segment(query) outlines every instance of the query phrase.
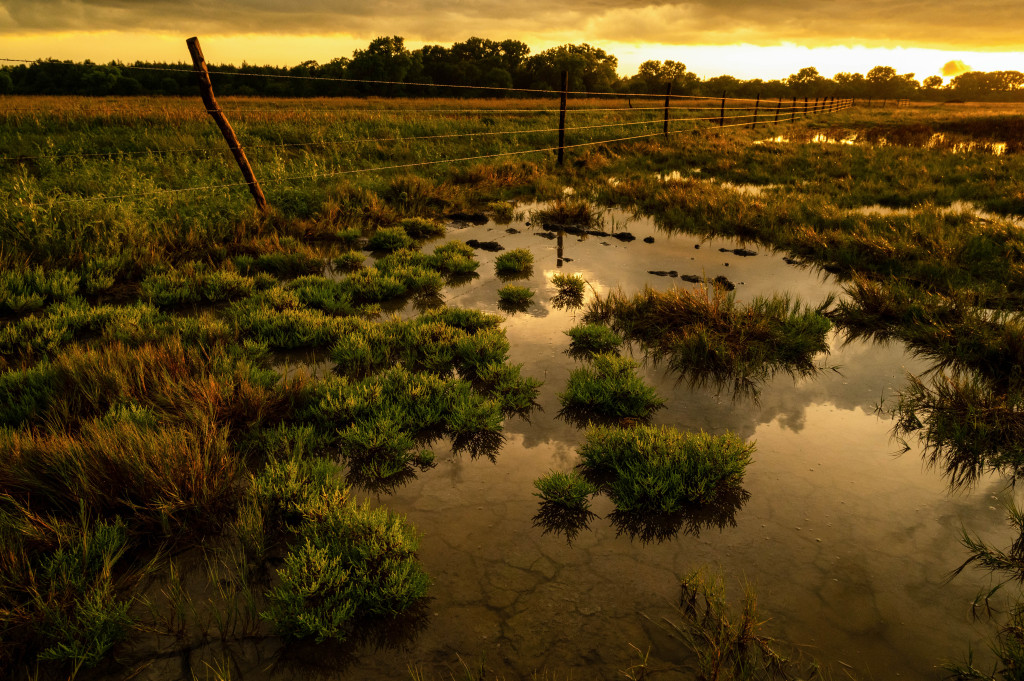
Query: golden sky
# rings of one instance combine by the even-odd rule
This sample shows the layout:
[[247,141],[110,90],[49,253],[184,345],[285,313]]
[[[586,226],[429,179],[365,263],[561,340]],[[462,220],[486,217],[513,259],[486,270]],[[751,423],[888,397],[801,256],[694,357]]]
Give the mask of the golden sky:
[[812,64],[828,77],[839,71],[865,72],[876,64],[890,65],[921,78],[942,73],[943,65],[958,60],[975,70],[1024,69],[1023,0],[707,0],[651,2],[647,0],[391,0],[364,1],[321,0],[0,0],[0,57],[112,60],[187,60],[184,38],[199,34],[210,63],[266,63],[287,65],[310,59],[325,62],[337,56],[349,56],[378,35],[402,35],[412,49],[427,43],[449,44],[472,36],[522,39],[535,51],[567,42],[588,42],[619,56],[619,74],[630,76],[645,59],[675,59],[703,77],[727,73],[743,78],[781,78]]

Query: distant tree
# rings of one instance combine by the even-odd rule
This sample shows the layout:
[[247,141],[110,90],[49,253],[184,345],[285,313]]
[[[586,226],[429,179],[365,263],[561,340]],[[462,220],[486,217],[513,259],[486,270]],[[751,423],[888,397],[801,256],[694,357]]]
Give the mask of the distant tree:
[[559,89],[561,84],[561,71],[568,71],[570,75],[570,90],[592,92],[610,91],[617,81],[617,58],[601,49],[584,43],[579,45],[568,44],[546,50],[529,58],[525,67],[530,74],[532,81],[530,86],[547,89]]
[[919,88],[919,84],[914,78],[914,73],[900,75],[892,66],[875,66],[868,72],[866,78],[869,95],[876,98],[890,98],[909,97]]
[[[354,79],[380,81],[392,83],[401,83],[410,76],[418,73],[421,67],[419,60],[405,47],[403,38],[399,36],[379,37],[371,41],[366,50],[356,50],[347,68],[347,77]],[[377,84],[368,84],[361,88],[364,92],[383,92],[389,94],[400,94],[405,91],[400,87]]]
[[699,87],[700,79],[696,75],[686,70],[685,64],[671,60],[662,61],[648,60],[641,64],[636,75],[626,80],[623,85],[626,91],[641,93],[659,93],[663,92],[667,83],[672,83],[672,89],[674,94],[694,94]]
[[0,94],[11,94],[14,90],[14,84],[13,79],[7,70],[0,70]]
[[933,90],[941,87],[943,83],[942,77],[937,75],[933,75],[925,78],[922,82],[922,87]]
[[741,88],[742,82],[738,79],[729,75],[721,75],[704,80],[701,84],[701,93],[707,96],[719,96],[724,93],[728,96],[738,96],[742,94]]
[[823,96],[827,88],[828,80],[821,76],[816,67],[804,67],[796,73],[789,76],[786,81],[794,95],[801,97],[812,97]]
[[868,96],[868,89],[867,82],[863,74],[859,73],[839,72],[832,78],[836,85],[836,92],[837,96],[853,98]]

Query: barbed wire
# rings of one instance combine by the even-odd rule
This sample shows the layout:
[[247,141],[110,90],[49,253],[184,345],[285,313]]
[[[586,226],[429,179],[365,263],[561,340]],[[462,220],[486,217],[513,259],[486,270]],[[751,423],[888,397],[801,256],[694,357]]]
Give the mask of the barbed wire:
[[[494,131],[481,131],[432,135],[371,138],[356,138],[292,143],[250,144],[244,145],[244,149],[293,148],[348,144],[375,143],[414,140],[432,140],[481,136],[518,135],[557,132],[560,127]],[[132,157],[151,155],[167,155],[204,152],[222,153],[226,149],[206,147],[191,147],[175,149],[151,149],[135,151],[112,150],[105,152],[72,152],[56,154],[21,155],[11,155],[0,157],[0,161],[16,161],[83,157],[87,158],[127,156]],[[565,132],[573,131],[642,125],[661,124],[665,123],[665,118],[653,118],[645,121],[625,122],[564,127]],[[711,117],[691,117],[669,118],[667,122],[691,122],[719,120],[721,116]],[[737,116],[729,115],[730,120],[738,118],[754,118],[761,119],[772,115],[772,109],[762,113]],[[651,110],[664,111],[663,106]],[[792,109],[785,112],[790,114],[797,109]]]
[[[439,159],[365,168],[339,170],[323,173],[290,176],[265,180],[261,184],[325,179],[344,175],[368,172],[378,172],[451,163],[515,156],[577,148],[664,136],[664,131],[638,135],[570,144],[543,148],[500,152],[456,158]],[[176,194],[221,189],[231,189],[250,186],[245,182],[229,183],[170,189],[166,189],[109,196],[103,195],[62,199],[51,199],[44,205],[49,206],[96,201],[108,201],[168,194]],[[745,126],[750,126],[751,122],[740,122],[702,128],[708,130]],[[693,130],[684,130],[670,131],[668,135],[676,135],[688,132],[700,132],[701,128]],[[44,204],[30,202],[24,206],[30,208],[43,207]],[[701,120],[720,120],[720,117],[700,119]],[[644,123],[659,123],[664,121],[653,120]],[[692,121],[696,119],[678,119]]]

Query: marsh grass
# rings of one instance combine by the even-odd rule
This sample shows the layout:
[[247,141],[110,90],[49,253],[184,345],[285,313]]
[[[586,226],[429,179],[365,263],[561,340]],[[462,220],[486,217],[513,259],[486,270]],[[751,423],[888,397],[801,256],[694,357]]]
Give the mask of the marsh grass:
[[391,252],[401,249],[407,249],[415,246],[415,241],[412,237],[408,235],[403,227],[397,226],[398,227],[381,228],[374,232],[369,239],[368,246],[372,251]]
[[533,254],[527,249],[514,249],[502,253],[497,256],[495,260],[495,270],[498,277],[515,278],[528,276],[532,272],[534,261]]
[[620,512],[670,514],[700,505],[714,503],[719,495],[739,488],[755,447],[730,433],[714,436],[703,432],[697,433],[680,432],[673,428],[637,425],[629,428],[595,426],[588,429],[585,442],[578,450],[582,470],[589,478],[600,481]]
[[578,359],[584,359],[598,354],[611,353],[617,353],[624,343],[624,338],[604,324],[591,323],[578,325],[564,332],[570,339],[570,346],[566,352],[571,356]]
[[709,383],[720,386],[730,385],[735,394],[757,396],[762,384],[780,371],[796,376],[810,376],[818,371],[813,358],[829,350],[826,337],[832,325],[826,314],[833,301],[829,298],[816,308],[803,305],[787,296],[758,297],[748,304],[737,303],[734,295],[718,287],[709,288],[702,286],[692,290],[674,288],[663,292],[648,288],[632,297],[614,291],[591,303],[585,316],[586,321],[606,323],[628,340],[637,342],[649,357],[663,363],[693,386],[702,386]]
[[574,199],[559,199],[555,201],[548,207],[534,211],[531,215],[531,220],[546,226],[559,227],[573,227],[580,230],[584,230],[598,226],[601,222],[601,212],[592,204],[584,200],[572,198]]
[[593,422],[648,422],[656,410],[664,407],[665,403],[656,393],[637,373],[637,363],[630,359],[606,353],[592,356],[589,365],[575,369],[570,375],[565,390],[557,395],[561,405],[559,417],[580,426]]
[[598,488],[576,471],[565,472],[552,471],[534,480],[534,486],[538,491],[534,494],[542,499],[543,504],[547,505],[556,506],[565,511],[580,513],[588,511],[590,506],[590,498],[598,492]]
[[918,377],[908,376],[907,383],[889,405],[881,407],[881,412],[894,418],[893,435],[908,451],[907,438],[914,437],[920,440],[926,462],[942,471],[953,488],[969,487],[979,481],[985,473],[996,473],[1017,479],[1024,471],[1024,401],[1019,392],[995,391],[988,382],[975,376],[953,375],[937,372],[928,383]]
[[747,585],[738,610],[728,603],[723,577],[702,569],[686,574],[681,581],[682,591],[678,619],[664,619],[665,630],[691,653],[693,660],[691,671],[695,677],[706,681],[747,680],[753,681],[828,678],[813,661],[799,661],[788,651],[789,647],[764,634],[765,622],[759,615],[755,591]]
[[519,311],[528,307],[534,295],[533,291],[526,287],[509,284],[502,287],[498,290],[499,306],[503,311]]

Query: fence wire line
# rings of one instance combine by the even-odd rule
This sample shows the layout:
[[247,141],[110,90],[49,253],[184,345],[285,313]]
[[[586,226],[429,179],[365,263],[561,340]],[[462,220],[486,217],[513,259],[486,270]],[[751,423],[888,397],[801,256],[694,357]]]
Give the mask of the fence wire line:
[[[517,135],[558,132],[560,128],[527,129],[504,131],[487,131],[433,135],[378,138],[358,138],[297,143],[250,144],[242,145],[244,149],[293,148],[349,144],[377,143],[411,140],[427,140],[504,135]],[[86,157],[90,158],[127,156],[166,155],[205,152],[222,153],[231,149],[209,147],[194,147],[166,150],[157,149],[134,151],[121,151],[117,150],[105,152],[51,154],[28,156],[21,155],[0,157],[0,161],[13,161]],[[615,123],[565,127],[564,131],[571,131],[656,124],[664,124],[665,118],[653,118],[645,121]],[[720,120],[720,116],[700,117],[669,118],[667,122],[691,122]],[[765,113],[725,116],[730,120],[741,118],[757,118],[759,123],[762,117],[771,117],[772,110]],[[823,110],[816,113],[828,113]]]
[[[443,88],[466,89],[511,92],[524,92],[541,93],[551,95],[556,94],[619,97],[635,97],[714,100],[718,98],[703,95],[687,95],[640,93],[596,92],[526,88],[513,88],[489,86],[442,84],[365,79],[338,78],[318,76],[304,76],[288,74],[276,74],[248,73],[207,69],[210,74],[230,76],[256,77],[333,82]],[[185,66],[181,68],[151,67],[117,64],[115,68],[124,68],[138,70],[183,73],[195,73],[195,69]],[[40,59],[33,60],[9,58],[0,58],[1,62],[24,63],[47,63]],[[722,97],[728,101],[759,101],[752,98]],[[84,64],[57,62],[65,65],[94,67],[102,64]]]
[[[457,158],[441,159],[367,168],[343,170],[307,175],[290,176],[264,181],[260,184],[276,184],[304,180],[315,180],[326,179],[343,175],[394,170],[435,165],[539,153],[591,146],[663,136],[663,132],[639,135],[603,140],[526,150],[522,150]],[[250,186],[246,181],[216,185],[168,189],[109,196],[82,197],[70,199],[52,199],[44,205],[48,206],[97,201],[107,201],[167,194],[173,194],[218,189],[231,189]],[[749,126],[749,122],[738,123],[688,130],[670,131],[669,135],[700,132],[730,127]],[[32,202],[23,205],[29,208],[43,207],[44,204]]]

